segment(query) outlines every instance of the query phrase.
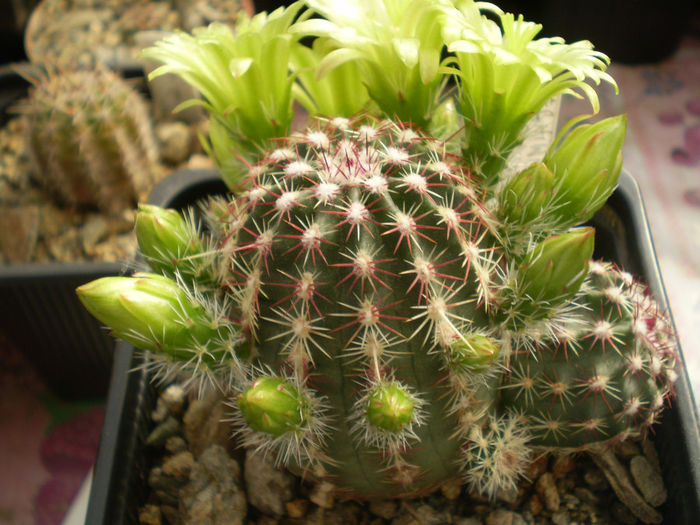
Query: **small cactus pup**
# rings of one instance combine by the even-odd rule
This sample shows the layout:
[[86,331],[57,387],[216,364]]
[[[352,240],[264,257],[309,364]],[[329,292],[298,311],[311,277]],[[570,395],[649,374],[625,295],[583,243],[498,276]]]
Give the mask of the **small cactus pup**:
[[555,339],[542,345],[534,352],[523,349],[512,354],[508,373],[503,376],[500,403],[509,410],[517,407],[522,418],[527,421],[532,444],[545,448],[568,448],[582,450],[603,442],[621,440],[653,426],[671,393],[676,376],[677,356],[671,326],[643,286],[629,274],[610,264],[598,261],[590,264],[589,279],[581,289],[580,300],[574,307],[581,310]]
[[[149,362],[162,377],[182,376],[198,388],[216,387],[230,394],[237,439],[303,475],[327,480],[349,497],[374,498],[419,495],[457,476],[486,496],[514,487],[536,450],[583,450],[589,436],[606,444],[645,431],[671,393],[675,353],[670,324],[639,283],[603,262],[591,262],[594,231],[548,209],[537,214],[515,209],[508,197],[492,196],[482,177],[471,177],[457,156],[446,154],[444,143],[398,122],[361,117],[316,120],[310,128],[281,141],[252,168],[246,192],[212,201],[204,218],[208,227],[197,232],[190,219],[156,207],[141,208],[137,231],[143,251],[159,273],[100,279],[77,289],[86,308],[119,336],[156,356]],[[533,230],[528,241],[520,230],[543,213],[553,226],[550,237]],[[599,158],[614,168],[619,151],[611,151]],[[555,178],[568,171],[559,165],[548,169]],[[504,242],[509,231],[518,231],[518,242]],[[592,199],[604,189],[583,187]]]
[[91,70],[44,70],[26,68],[20,72],[31,81],[29,95],[19,108],[24,126],[28,152],[33,162],[36,179],[61,206],[83,209],[97,209],[106,214],[117,215],[125,209],[134,207],[148,192],[158,177],[158,153],[147,106],[140,95],[119,76],[103,68]]

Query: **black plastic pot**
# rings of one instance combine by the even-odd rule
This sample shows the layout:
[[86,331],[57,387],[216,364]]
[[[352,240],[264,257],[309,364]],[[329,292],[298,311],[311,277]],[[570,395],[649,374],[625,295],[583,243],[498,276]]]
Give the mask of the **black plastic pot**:
[[[157,396],[148,374],[137,368],[141,360],[131,345],[121,342],[117,345],[115,361],[100,446],[96,463],[86,522],[92,525],[130,523],[137,522],[137,514],[146,497],[149,460],[144,441],[150,430],[150,416]],[[695,525],[700,514],[700,438],[697,415],[687,375],[683,369],[676,384],[676,397],[671,408],[666,411],[662,423],[655,428],[655,440],[669,497],[668,501],[660,510],[664,515],[666,523]],[[596,229],[596,256],[617,262],[646,281],[657,299],[668,307],[638,186],[632,177],[623,172],[617,190],[592,222]],[[152,200],[167,203],[169,207],[182,208],[205,196],[225,193],[225,188],[215,172],[183,172],[155,188]]]
[[123,267],[118,263],[82,263],[78,264],[37,264],[0,266],[0,330],[15,343],[52,391],[61,397],[78,398],[105,397],[108,388],[113,357],[114,341],[104,329],[87,313],[75,294],[75,288],[96,278],[123,273]]
[[[0,265],[0,329],[23,353],[52,391],[65,398],[97,398],[106,396],[109,385],[115,342],[93,317],[87,313],[75,294],[75,288],[96,278],[124,273],[129,269],[120,263],[93,262],[89,263],[61,263]],[[0,70],[0,124],[4,124],[9,116],[12,106],[26,95],[29,84],[12,66],[2,66]],[[120,72],[124,77],[133,79],[139,89],[146,90],[142,72],[137,70],[125,70]],[[16,64],[21,67],[27,64]]]

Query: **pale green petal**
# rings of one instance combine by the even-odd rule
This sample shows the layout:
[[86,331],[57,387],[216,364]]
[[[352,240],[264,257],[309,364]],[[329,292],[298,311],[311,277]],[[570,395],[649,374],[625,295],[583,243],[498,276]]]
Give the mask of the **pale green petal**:
[[248,57],[232,58],[229,64],[230,66],[230,70],[234,78],[239,78],[248,71],[250,67],[253,63],[253,59]]
[[405,66],[409,68],[415,67],[418,64],[420,43],[418,39],[414,38],[394,38],[392,42],[394,49]]

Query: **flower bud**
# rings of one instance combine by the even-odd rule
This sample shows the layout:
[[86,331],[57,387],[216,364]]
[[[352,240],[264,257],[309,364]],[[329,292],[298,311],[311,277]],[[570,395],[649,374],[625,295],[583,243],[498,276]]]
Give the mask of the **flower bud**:
[[157,206],[146,204],[140,204],[136,215],[135,230],[140,251],[145,256],[153,270],[172,276],[176,270],[182,275],[194,277],[198,274],[196,257],[204,251],[202,243],[195,228],[183,218],[181,214],[175,210],[162,208]]
[[[81,286],[76,291],[82,303],[90,313],[113,330],[114,335],[142,349],[158,353],[164,353],[175,359],[187,360],[192,358],[192,350],[200,345],[205,346],[216,339],[220,340],[223,334],[209,317],[203,307],[197,303],[171,279],[154,274],[136,274],[132,277],[118,276],[101,278]],[[204,360],[210,359],[212,355],[205,355]]]
[[370,424],[374,426],[390,432],[399,432],[413,421],[415,402],[412,395],[400,385],[394,382],[378,384],[369,394],[367,400],[367,417]]
[[561,235],[550,237],[541,242],[526,254],[524,259],[519,268],[518,273],[520,297],[526,302],[537,303],[547,303],[554,306],[574,296],[580,288],[588,272],[588,264],[593,254],[594,244],[594,228],[587,227],[575,230]]
[[557,149],[552,146],[545,156],[544,163],[555,175],[555,201],[559,206],[554,214],[560,218],[561,226],[569,226],[585,222],[604,204],[616,187],[622,164],[622,156],[621,151],[626,131],[626,115],[615,116],[592,124],[581,125],[570,132]]
[[499,216],[505,221],[524,225],[535,220],[542,215],[545,209],[551,202],[554,183],[554,175],[544,163],[535,163],[513,177],[506,185],[499,197]]
[[306,426],[308,418],[309,408],[308,400],[287,380],[272,376],[257,378],[248,389],[237,397],[237,404],[245,420],[253,430],[270,434],[277,437],[290,431],[294,431]]
[[449,347],[449,351],[448,362],[451,369],[457,371],[462,371],[475,374],[485,372],[499,355],[500,348],[495,345],[493,341],[487,337],[476,334],[466,334],[457,338]]

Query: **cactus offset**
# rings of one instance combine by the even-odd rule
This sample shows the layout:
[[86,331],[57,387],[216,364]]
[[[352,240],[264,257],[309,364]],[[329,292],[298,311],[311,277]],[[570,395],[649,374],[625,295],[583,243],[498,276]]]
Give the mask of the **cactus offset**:
[[138,93],[116,74],[101,68],[96,70],[76,70],[41,72],[34,70],[23,72],[32,83],[29,97],[21,107],[28,149],[35,168],[35,174],[39,182],[62,205],[83,208],[96,208],[108,214],[116,214],[135,205],[147,192],[156,180],[158,155],[147,107]]
[[517,352],[510,357],[509,372],[503,377],[501,403],[508,409],[517,408],[527,420],[533,444],[542,447],[583,449],[600,442],[624,439],[634,432],[651,427],[671,392],[676,376],[677,355],[668,322],[642,285],[634,281],[632,276],[605,263],[596,262],[591,267],[590,280],[582,290],[579,314],[566,326],[556,342],[542,344],[537,353]]

